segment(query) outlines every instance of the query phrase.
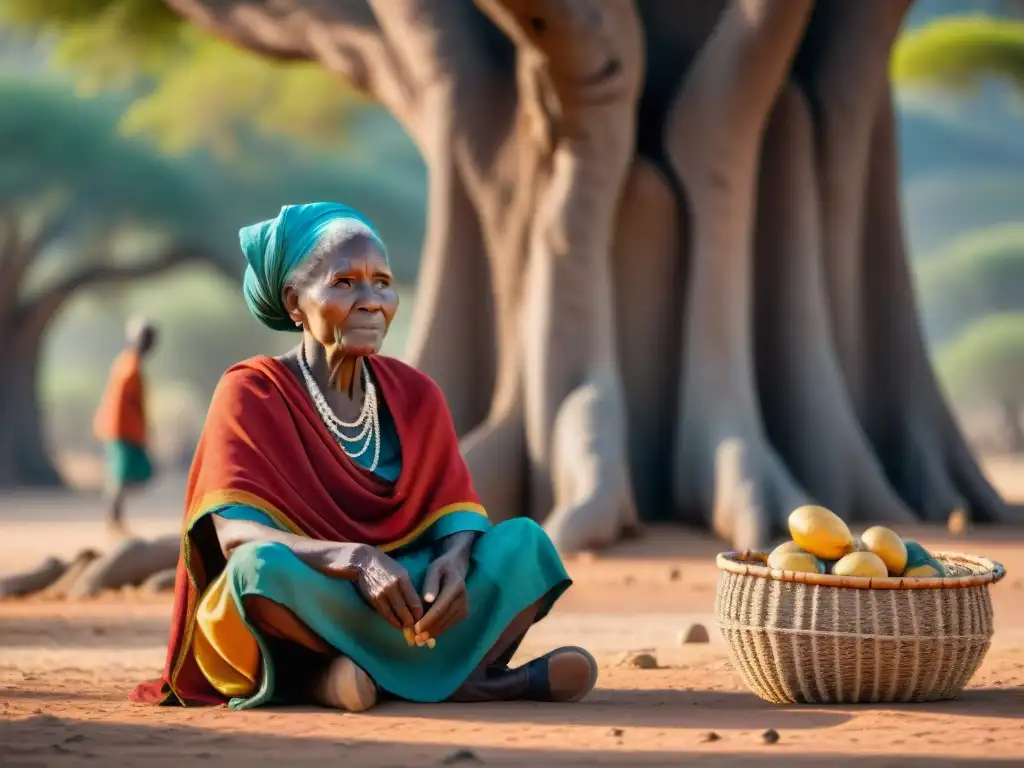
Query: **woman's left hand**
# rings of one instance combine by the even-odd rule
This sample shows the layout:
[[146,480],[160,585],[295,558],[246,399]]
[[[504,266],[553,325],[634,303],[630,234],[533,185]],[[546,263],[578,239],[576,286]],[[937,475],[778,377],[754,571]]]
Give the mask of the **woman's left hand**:
[[436,638],[466,617],[469,610],[468,596],[465,581],[469,560],[464,552],[456,550],[441,555],[430,564],[425,576],[423,586],[423,601],[430,607],[420,621],[415,624],[414,631],[417,636],[423,635],[432,638]]

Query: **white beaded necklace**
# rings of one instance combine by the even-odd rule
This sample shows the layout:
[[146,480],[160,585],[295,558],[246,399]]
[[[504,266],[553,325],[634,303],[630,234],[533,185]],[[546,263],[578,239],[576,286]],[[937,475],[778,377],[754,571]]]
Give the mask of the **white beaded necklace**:
[[[364,361],[362,368],[362,379],[364,391],[363,404],[358,418],[352,422],[345,422],[334,413],[313,377],[312,372],[306,360],[304,345],[300,346],[299,365],[308,391],[322,420],[337,443],[349,458],[356,459],[364,454],[372,444],[374,449],[372,461],[368,469],[372,474],[378,466],[380,455],[380,433],[378,403],[376,389],[369,375],[368,366]],[[359,429],[358,434],[352,436],[344,434],[343,429]],[[350,451],[346,444],[357,444],[361,442],[363,447]]]

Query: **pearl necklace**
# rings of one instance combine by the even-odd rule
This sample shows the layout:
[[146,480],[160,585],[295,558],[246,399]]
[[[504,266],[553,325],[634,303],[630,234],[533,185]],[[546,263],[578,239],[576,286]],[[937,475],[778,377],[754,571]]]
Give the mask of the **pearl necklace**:
[[[372,474],[378,466],[380,455],[380,432],[378,402],[376,389],[369,375],[365,360],[362,367],[362,377],[364,392],[364,401],[358,418],[352,422],[345,422],[334,413],[313,377],[312,372],[306,360],[304,346],[301,346],[299,357],[299,365],[308,391],[323,422],[338,444],[349,458],[356,459],[364,454],[372,444],[374,448],[372,461],[368,469]],[[355,436],[346,435],[342,429],[360,429]],[[362,448],[350,451],[346,444],[357,444],[362,442]]]

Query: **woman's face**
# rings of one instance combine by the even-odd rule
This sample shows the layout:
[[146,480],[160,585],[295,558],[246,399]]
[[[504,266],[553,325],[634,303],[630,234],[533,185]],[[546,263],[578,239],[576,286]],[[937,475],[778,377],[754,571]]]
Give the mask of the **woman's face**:
[[363,357],[379,352],[400,300],[393,286],[393,276],[385,256],[378,244],[368,237],[356,236],[327,251],[316,263],[298,286],[290,286],[285,289],[285,303],[291,317],[324,346],[329,360],[335,361],[340,357]]

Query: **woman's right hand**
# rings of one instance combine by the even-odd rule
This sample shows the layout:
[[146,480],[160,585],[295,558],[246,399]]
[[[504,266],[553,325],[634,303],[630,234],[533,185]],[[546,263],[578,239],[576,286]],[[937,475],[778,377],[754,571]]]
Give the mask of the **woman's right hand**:
[[383,619],[397,629],[411,628],[422,618],[424,613],[422,603],[414,588],[407,572],[397,561],[375,548],[369,548],[362,559],[358,569],[357,586],[364,597]]

